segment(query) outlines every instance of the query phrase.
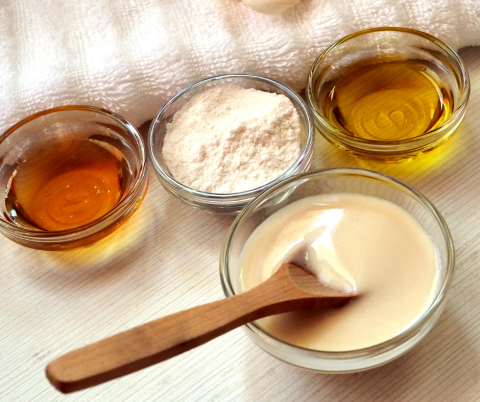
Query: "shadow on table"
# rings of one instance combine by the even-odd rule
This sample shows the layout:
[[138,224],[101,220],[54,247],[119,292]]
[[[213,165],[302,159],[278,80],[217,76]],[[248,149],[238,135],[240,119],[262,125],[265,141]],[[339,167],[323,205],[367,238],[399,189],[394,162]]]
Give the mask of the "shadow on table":
[[131,218],[121,227],[105,239],[84,248],[63,252],[53,252],[29,250],[28,259],[23,268],[25,281],[36,287],[48,289],[54,292],[83,289],[82,293],[93,287],[108,287],[122,280],[126,280],[137,288],[142,288],[142,282],[146,282],[145,287],[149,287],[149,282],[154,281],[159,287],[163,282],[180,281],[188,287],[197,286],[198,280],[195,275],[213,273],[217,276],[218,258],[226,232],[234,217],[211,215],[194,209],[177,200],[163,189],[150,170],[150,186],[144,202]]
[[25,262],[17,261],[24,280],[26,284],[57,292],[64,292],[71,288],[86,289],[91,285],[99,286],[103,284],[107,285],[120,280],[135,266],[135,262],[146,252],[149,244],[148,240],[159,218],[155,210],[149,207],[148,202],[144,201],[137,211],[123,225],[110,235],[98,242],[82,248],[67,251],[57,252],[19,249],[19,259],[24,253],[26,257]]
[[461,393],[466,392],[464,400],[472,400],[477,390],[471,386],[478,382],[479,359],[474,348],[453,312],[446,311],[442,316],[441,321],[415,348],[403,356],[386,365],[370,370],[353,374],[333,375],[314,373],[278,362],[269,366],[275,366],[274,373],[269,377],[278,382],[267,387],[259,388],[263,384],[251,376],[252,372],[247,372],[246,389],[252,400],[262,394],[261,400],[267,400],[264,390],[268,388],[277,395],[276,400],[288,400],[357,401],[457,400]]

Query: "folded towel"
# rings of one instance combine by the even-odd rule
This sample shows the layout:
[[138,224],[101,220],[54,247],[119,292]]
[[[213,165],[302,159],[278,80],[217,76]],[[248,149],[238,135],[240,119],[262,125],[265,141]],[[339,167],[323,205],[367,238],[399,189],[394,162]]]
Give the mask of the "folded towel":
[[401,26],[426,31],[440,38],[455,48],[480,44],[480,0],[305,0],[278,16],[260,14],[238,0],[36,0],[2,0],[0,11],[0,132],[32,113],[48,108],[70,104],[87,104],[103,107],[119,113],[137,126],[152,118],[170,97],[187,85],[204,78],[218,74],[247,72],[277,79],[299,90],[303,88],[309,68],[318,54],[334,41],[352,32],[377,26]]

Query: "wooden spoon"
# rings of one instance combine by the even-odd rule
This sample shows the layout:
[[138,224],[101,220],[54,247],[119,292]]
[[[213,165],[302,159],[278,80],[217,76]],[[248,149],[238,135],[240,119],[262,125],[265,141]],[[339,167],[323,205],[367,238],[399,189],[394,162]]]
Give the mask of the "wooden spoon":
[[207,342],[231,330],[247,323],[267,316],[300,310],[323,309],[340,306],[356,295],[337,292],[322,285],[317,278],[296,265],[291,263],[284,263],[272,277],[252,290],[222,300],[199,306],[164,317],[70,352],[51,362],[46,369],[46,374],[51,384],[61,392],[68,393],[91,387],[128,374],[173,357]]

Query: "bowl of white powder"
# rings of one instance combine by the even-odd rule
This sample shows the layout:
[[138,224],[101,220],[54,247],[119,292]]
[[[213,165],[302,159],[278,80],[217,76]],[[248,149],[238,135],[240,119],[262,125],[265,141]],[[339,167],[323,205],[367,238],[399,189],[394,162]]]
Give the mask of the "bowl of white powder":
[[312,115],[302,98],[290,88],[272,79],[244,74],[212,77],[189,86],[172,98],[161,110],[151,125],[148,136],[148,148],[151,161],[160,182],[166,189],[179,199],[194,207],[213,213],[233,214],[238,212],[263,191],[285,178],[307,171],[313,154],[314,126]]

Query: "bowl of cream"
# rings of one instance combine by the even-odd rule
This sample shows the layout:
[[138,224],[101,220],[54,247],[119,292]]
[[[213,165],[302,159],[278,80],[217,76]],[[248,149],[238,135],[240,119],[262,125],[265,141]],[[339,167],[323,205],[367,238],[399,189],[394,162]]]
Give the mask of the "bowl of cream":
[[355,372],[379,366],[395,359],[415,346],[428,332],[439,318],[444,306],[454,267],[454,248],[451,236],[444,220],[434,206],[422,195],[404,183],[390,176],[363,169],[337,168],[301,174],[278,183],[257,198],[242,211],[232,225],[221,254],[220,267],[222,286],[227,297],[246,291],[258,285],[273,275],[280,262],[285,262],[301,248],[308,247],[308,268],[323,284],[344,292],[356,291],[359,296],[342,307],[323,311],[307,311],[276,315],[248,324],[245,328],[247,335],[262,349],[281,360],[303,368],[329,373]]
[[312,115],[306,104],[297,93],[280,82],[264,77],[245,74],[232,74],[209,78],[191,85],[178,93],[162,108],[151,124],[148,136],[148,151],[158,179],[165,189],[182,201],[197,208],[211,213],[230,214],[238,213],[250,202],[268,188],[284,179],[308,170],[313,153],[313,144],[315,133]]

